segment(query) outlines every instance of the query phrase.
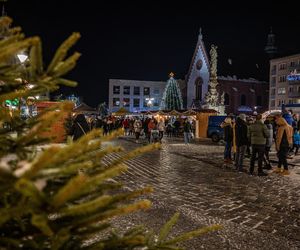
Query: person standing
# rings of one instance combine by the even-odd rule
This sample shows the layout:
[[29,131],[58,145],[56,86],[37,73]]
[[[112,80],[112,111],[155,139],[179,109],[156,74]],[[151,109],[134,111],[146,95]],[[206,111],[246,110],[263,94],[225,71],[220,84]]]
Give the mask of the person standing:
[[[276,137],[276,147],[278,159],[278,167],[274,172],[278,173],[282,173],[284,175],[288,175],[289,173],[288,169],[287,156],[289,149],[293,142],[292,140],[293,136],[293,129],[287,122],[283,117],[279,117],[276,119],[276,123],[278,126]],[[281,166],[283,165],[284,166],[284,170],[282,172]]]
[[269,131],[269,135],[270,135],[267,139],[266,137],[266,142],[264,158],[265,167],[264,168],[268,170],[271,170],[272,168],[269,158],[269,153],[273,143],[273,127],[269,120],[266,120],[265,123],[266,126]]
[[159,137],[160,143],[162,139],[164,134],[165,128],[165,122],[161,119],[158,124],[159,136]]
[[249,129],[248,130],[248,139],[250,140],[252,149],[252,153],[250,163],[249,175],[253,175],[256,156],[258,153],[258,176],[266,176],[267,174],[263,172],[262,166],[264,154],[265,150],[266,140],[269,136],[269,131],[264,123],[263,123],[261,114],[256,115],[256,120],[254,124],[250,125]]
[[224,156],[224,163],[228,163],[230,164],[232,163],[231,152],[232,148],[233,136],[232,119],[230,117],[226,117],[224,121],[225,122],[222,122],[221,126],[224,130],[224,139],[225,143]]
[[184,122],[184,140],[185,144],[189,144],[190,143],[190,139],[191,129],[192,129],[191,124],[188,120],[187,117]]
[[298,152],[300,145],[300,134],[298,129],[295,129],[294,131],[293,140],[293,144],[295,145],[293,145],[295,149],[295,157],[298,153]]
[[138,143],[138,142],[142,128],[142,123],[139,118],[136,118],[136,119],[133,125],[134,126],[134,130],[136,139],[136,143]]
[[248,128],[246,120],[246,115],[244,114],[240,114],[237,119],[236,121],[235,128],[236,148],[236,154],[235,161],[236,169],[240,172],[244,171],[243,170],[243,162],[245,153],[247,148],[248,142],[247,134],[248,132]]
[[84,114],[78,114],[75,119],[72,126],[70,131],[70,135],[72,135],[74,141],[78,140],[78,139],[90,131],[89,125],[86,120]]

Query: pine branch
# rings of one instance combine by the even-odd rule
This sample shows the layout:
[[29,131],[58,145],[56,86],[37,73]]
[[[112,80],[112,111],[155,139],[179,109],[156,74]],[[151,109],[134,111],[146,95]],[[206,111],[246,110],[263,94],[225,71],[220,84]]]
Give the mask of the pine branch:
[[55,55],[47,69],[47,74],[51,75],[54,73],[54,69],[58,66],[58,64],[62,62],[66,56],[68,51],[77,41],[80,37],[80,34],[78,33],[73,33],[68,39],[63,42],[56,52]]

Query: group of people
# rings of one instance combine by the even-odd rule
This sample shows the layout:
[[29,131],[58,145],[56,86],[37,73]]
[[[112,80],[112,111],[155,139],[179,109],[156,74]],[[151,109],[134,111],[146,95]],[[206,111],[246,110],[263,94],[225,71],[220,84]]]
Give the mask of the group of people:
[[133,118],[127,118],[122,121],[123,126],[125,135],[131,135],[133,130],[136,138],[136,142],[138,143],[139,138],[142,134],[147,138],[149,143],[152,142],[161,142],[164,135],[166,133],[168,137],[174,136],[178,137],[180,132],[179,131],[183,130],[184,140],[187,145],[190,141],[193,136],[192,126],[192,122],[186,118],[183,120],[183,124],[177,119],[174,121],[161,119],[157,120],[154,118],[146,118],[142,120],[138,117]]
[[72,125],[70,126],[68,134],[73,136],[73,140],[76,140],[94,128],[103,128],[103,134],[105,135],[116,129],[123,128],[125,136],[129,136],[134,135],[137,143],[138,143],[141,136],[145,136],[149,143],[152,142],[161,142],[165,133],[169,137],[176,136],[174,137],[179,137],[181,133],[183,134],[185,143],[188,144],[193,136],[193,123],[188,119],[181,120],[177,119],[173,120],[169,119],[164,120],[162,119],[157,120],[154,118],[147,117],[143,119],[137,116],[133,117],[119,117],[119,118],[111,116],[103,117],[104,118],[91,116],[86,118],[84,114],[77,114],[75,118],[72,121]]
[[224,130],[224,139],[225,143],[224,156],[224,163],[229,164],[234,163],[236,170],[243,173],[245,171],[243,163],[246,152],[250,155],[250,147],[252,152],[251,154],[249,170],[248,171],[250,175],[254,174],[255,163],[257,159],[257,172],[258,176],[265,176],[268,174],[262,170],[264,169],[272,169],[269,157],[269,153],[274,141],[278,159],[277,167],[273,172],[285,175],[289,175],[287,158],[295,151],[297,155],[300,145],[300,136],[299,132],[300,124],[297,114],[293,115],[289,112],[286,112],[281,115],[275,116],[273,121],[266,119],[263,123],[263,118],[261,114],[256,115],[255,120],[247,120],[247,116],[244,114],[240,114],[235,120],[234,116],[228,116],[221,125]]

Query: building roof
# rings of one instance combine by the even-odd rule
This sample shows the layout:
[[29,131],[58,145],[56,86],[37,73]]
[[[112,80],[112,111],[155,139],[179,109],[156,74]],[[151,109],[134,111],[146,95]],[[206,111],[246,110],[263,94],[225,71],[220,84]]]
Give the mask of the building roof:
[[86,104],[82,102],[82,103],[72,110],[75,112],[85,112],[96,111],[96,109],[91,107]]
[[272,59],[272,60],[269,61],[271,62],[284,60],[282,59],[288,59],[296,57],[299,57],[300,59],[300,52],[299,54],[295,54],[287,56],[280,57]]
[[200,27],[200,32],[198,37],[198,41],[192,58],[190,66],[188,72],[186,76],[186,81],[188,81],[190,77],[193,67],[194,63],[195,65],[195,61],[199,48],[202,51],[205,62],[207,64],[208,70],[209,68],[209,60],[205,46],[202,40],[202,36],[201,29]]

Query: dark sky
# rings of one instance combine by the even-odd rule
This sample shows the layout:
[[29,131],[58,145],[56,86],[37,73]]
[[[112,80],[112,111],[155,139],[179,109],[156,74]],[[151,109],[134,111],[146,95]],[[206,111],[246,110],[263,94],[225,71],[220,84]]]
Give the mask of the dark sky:
[[[264,50],[271,25],[276,36],[276,43],[281,55],[289,55],[295,53],[300,53],[300,17],[298,9],[292,3],[280,1],[280,5],[274,1],[241,1],[235,3],[228,1],[221,5],[216,1],[205,1],[212,4],[208,4],[203,1],[182,1],[178,3],[163,1],[125,1],[121,4],[115,1],[108,4],[103,1],[26,0],[9,0],[6,4],[6,12],[13,18],[16,25],[22,26],[26,36],[39,35],[42,39],[45,59],[47,63],[60,43],[74,31],[79,31],[82,37],[74,49],[82,53],[79,63],[68,77],[79,82],[79,86],[74,89],[62,88],[63,93],[74,93],[82,97],[87,104],[94,106],[108,99],[108,78],[114,78],[140,80],[167,80],[169,71],[175,72],[177,78],[183,78],[187,72],[195,48],[200,27],[202,27],[203,38],[207,51],[212,43],[218,46],[218,75],[236,75],[241,78],[252,77],[267,81],[267,73],[268,64]],[[228,62],[228,58],[232,59],[232,66]]]

